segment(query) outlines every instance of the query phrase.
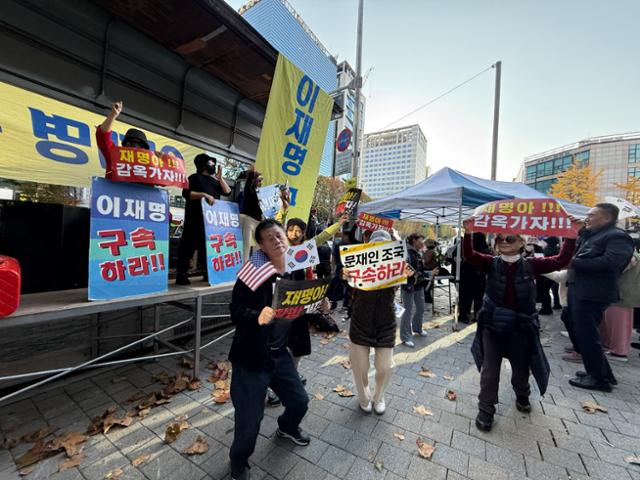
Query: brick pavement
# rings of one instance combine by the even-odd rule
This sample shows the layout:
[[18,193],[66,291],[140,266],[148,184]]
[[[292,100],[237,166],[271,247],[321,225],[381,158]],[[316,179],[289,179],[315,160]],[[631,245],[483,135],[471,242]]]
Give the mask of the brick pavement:
[[[640,466],[629,465],[624,458],[640,454],[640,359],[635,351],[628,364],[613,363],[620,385],[610,394],[591,393],[568,386],[567,379],[580,365],[568,364],[559,359],[567,340],[559,335],[559,319],[543,316],[543,342],[552,367],[549,391],[544,398],[532,394],[533,413],[526,415],[516,411],[508,377],[508,364],[503,366],[498,413],[494,429],[489,433],[479,432],[474,425],[479,376],[473,364],[469,349],[475,329],[472,325],[454,334],[448,316],[430,322],[430,311],[425,317],[430,336],[416,339],[416,350],[397,347],[395,356],[397,365],[386,399],[388,407],[384,416],[364,415],[358,410],[356,398],[342,398],[331,390],[340,383],[353,390],[351,371],[340,366],[348,353],[344,334],[323,345],[320,336],[313,336],[313,354],[300,362],[311,399],[303,427],[313,435],[310,447],[295,447],[273,436],[281,408],[267,408],[252,463],[252,479],[394,479],[473,480],[567,479],[640,480]],[[32,446],[23,443],[11,450],[0,450],[0,479],[102,479],[119,467],[122,471],[121,479],[228,479],[228,452],[233,433],[233,410],[231,404],[215,405],[211,399],[212,385],[204,380],[200,390],[178,393],[170,403],[153,408],[147,417],[129,426],[91,437],[84,447],[85,458],[80,466],[57,474],[63,453],[39,462],[28,476],[20,478],[13,461]],[[140,390],[148,392],[159,388],[150,376],[163,371],[174,374],[180,370],[174,358],[96,373],[92,378],[56,384],[49,390],[0,408],[0,430],[13,439],[49,424],[64,430],[84,430],[92,418],[114,404],[122,411],[130,408],[125,399]],[[172,445],[162,443],[166,426],[179,415],[186,415],[191,426]],[[206,454],[188,457],[180,452],[199,436],[206,438],[211,448]],[[225,360],[230,342],[226,340],[205,353],[208,360]],[[417,437],[436,446],[431,461],[417,456]],[[608,409],[608,413],[585,414],[580,406],[583,400],[595,401]],[[415,405],[425,405],[434,415],[425,417],[412,411]],[[423,365],[437,375],[430,379],[417,375]],[[136,468],[131,461],[142,454],[150,454],[148,460]],[[448,388],[458,393],[456,402],[445,399]],[[112,383],[113,377],[126,377],[126,381]],[[201,378],[206,378],[210,372],[202,370]],[[405,435],[402,441],[394,433]]]

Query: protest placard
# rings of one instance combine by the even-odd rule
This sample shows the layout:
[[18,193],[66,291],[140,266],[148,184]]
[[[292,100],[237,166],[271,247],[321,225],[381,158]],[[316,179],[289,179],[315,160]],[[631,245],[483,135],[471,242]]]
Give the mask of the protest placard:
[[168,233],[169,202],[168,193],[164,190],[150,186],[122,183],[94,177],[92,181],[90,224],[89,277],[88,295],[90,300],[106,300],[168,291],[169,246]]
[[257,192],[259,203],[261,209],[265,218],[275,218],[276,214],[282,207],[282,201],[280,193],[281,191],[279,185],[275,184],[262,187],[259,188]]
[[213,205],[209,205],[203,197],[201,201],[204,221],[208,279],[212,286],[225,283],[235,282],[237,274],[243,263],[243,242],[242,231],[239,220],[239,209],[238,204],[220,200],[216,200]]
[[350,215],[356,210],[360,200],[362,192],[362,190],[357,188],[352,188],[343,194],[338,203],[335,210],[335,215],[340,216],[346,213]]
[[406,244],[402,241],[389,241],[385,242],[373,242],[363,244],[340,246],[340,256],[344,267],[348,272],[348,282],[351,287],[363,290],[374,290],[386,288],[402,284],[406,284],[407,278],[405,274],[405,268],[407,255]]
[[308,313],[319,313],[322,300],[326,297],[332,278],[328,278],[309,280],[291,280],[279,278],[276,281],[272,307],[275,311],[275,319],[283,319],[292,320]]
[[369,231],[384,230],[390,232],[392,231],[394,221],[395,220],[367,213],[360,213],[356,222],[357,226],[364,231]]
[[319,256],[315,239],[311,239],[298,246],[290,246],[286,253],[286,270],[288,273],[317,265],[319,262]]
[[111,158],[113,171],[111,179],[115,181],[167,186],[182,188],[188,188],[188,182],[184,160],[170,153],[156,152],[144,149],[125,147],[116,147],[111,154]]
[[490,233],[513,233],[537,236],[563,236],[576,237],[578,229],[573,223],[560,203],[554,199],[544,198],[546,199],[514,199],[494,201],[483,205],[475,209],[471,223],[472,231]]

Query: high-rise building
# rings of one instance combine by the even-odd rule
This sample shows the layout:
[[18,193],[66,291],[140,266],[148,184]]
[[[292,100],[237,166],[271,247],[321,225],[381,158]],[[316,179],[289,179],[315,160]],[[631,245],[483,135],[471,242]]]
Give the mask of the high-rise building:
[[530,156],[525,159],[516,179],[546,194],[557,180],[558,175],[574,164],[591,166],[594,172],[602,172],[597,190],[597,198],[602,199],[606,196],[624,197],[624,192],[615,185],[625,183],[631,178],[640,178],[640,132],[587,138],[571,144]]
[[[349,89],[345,89],[338,95],[342,95],[342,104],[344,107],[342,115],[335,122],[335,133],[337,137],[345,128],[350,130],[353,135],[354,129],[356,103],[355,96],[355,91]],[[340,152],[336,146],[334,149],[334,165],[333,176],[351,176],[353,153],[353,143],[347,150]],[[337,66],[338,89],[347,87],[355,79],[356,75],[355,71],[347,61],[343,61]],[[358,132],[361,146],[364,133],[365,99],[361,92],[360,97],[360,115],[359,122],[360,124]]]
[[365,192],[374,199],[385,197],[424,180],[428,174],[426,156],[427,140],[418,124],[409,126],[366,134],[363,143],[363,161],[361,167],[361,183]]
[[[337,81],[337,62],[289,3],[285,0],[251,0],[239,9],[239,12],[251,26],[257,30],[272,46],[286,57],[306,74],[326,92],[331,93],[336,89]],[[330,121],[320,167],[320,175],[331,176],[334,157],[335,123]]]

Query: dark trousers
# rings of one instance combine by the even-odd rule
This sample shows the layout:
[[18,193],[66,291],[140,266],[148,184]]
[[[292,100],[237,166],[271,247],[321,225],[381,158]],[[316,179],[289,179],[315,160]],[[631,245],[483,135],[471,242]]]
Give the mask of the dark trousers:
[[[484,274],[468,264],[464,263],[461,266],[461,272],[459,288],[459,315],[458,322],[471,323],[475,318],[482,307],[482,304],[486,283]],[[473,306],[474,316],[471,316],[471,310]]]
[[561,316],[561,320],[567,331],[573,348],[578,354],[580,351],[575,331],[574,325],[571,319],[571,313],[569,307],[565,306],[562,311]]
[[581,355],[586,372],[594,378],[600,380],[604,380],[614,378],[612,370],[604,354],[599,333],[599,327],[603,317],[603,313],[609,305],[608,303],[599,302],[576,298],[573,290],[570,286],[568,293],[568,298],[571,320],[575,334],[578,350]]
[[499,333],[484,328],[482,329],[483,363],[481,368],[480,391],[478,398],[478,405],[479,409],[493,415],[496,410],[495,406],[498,402],[498,395],[501,365],[503,358],[507,358],[511,364],[512,374],[511,383],[517,396],[528,397],[530,393],[529,378],[529,372],[530,348],[527,334],[516,332],[508,334]]
[[540,310],[548,312],[552,309],[552,305],[550,291],[553,295],[553,307],[560,307],[559,294],[559,287],[558,283],[551,280],[545,277],[539,277],[537,281],[540,286],[540,301],[542,305]]
[[342,269],[336,269],[336,273],[331,282],[329,290],[329,299],[332,303],[332,307],[336,306],[337,302],[344,298],[344,286],[342,281],[341,276]]
[[205,276],[207,272],[206,265],[206,249],[204,227],[201,218],[199,222],[185,221],[185,226],[180,241],[178,252],[177,275],[185,275],[189,269],[189,262],[193,256],[194,252],[198,250],[198,261],[200,268],[204,269]]
[[264,412],[267,387],[270,386],[285,407],[283,414],[278,419],[279,430],[289,433],[296,433],[300,423],[306,413],[309,399],[296,370],[289,352],[284,348],[276,351],[272,351],[266,369],[259,371],[251,370],[237,364],[232,365],[231,397],[235,410],[234,438],[230,451],[230,458],[232,466],[239,468],[247,464],[248,459],[254,451],[256,442]]

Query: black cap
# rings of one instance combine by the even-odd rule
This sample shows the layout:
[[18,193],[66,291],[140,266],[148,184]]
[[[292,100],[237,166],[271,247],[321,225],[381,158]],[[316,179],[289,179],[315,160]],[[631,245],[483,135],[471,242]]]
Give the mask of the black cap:
[[127,141],[135,140],[143,144],[145,149],[149,150],[149,146],[147,138],[144,132],[135,128],[131,128],[126,132],[122,142],[123,146]]
[[290,219],[289,219],[286,225],[287,230],[288,229],[293,226],[298,226],[304,233],[306,230],[307,226],[305,222],[302,219],[298,218],[292,218]]
[[198,172],[202,171],[207,164],[210,160],[214,162],[214,164],[217,164],[217,159],[214,157],[210,156],[205,153],[199,153],[194,159],[194,163]]

